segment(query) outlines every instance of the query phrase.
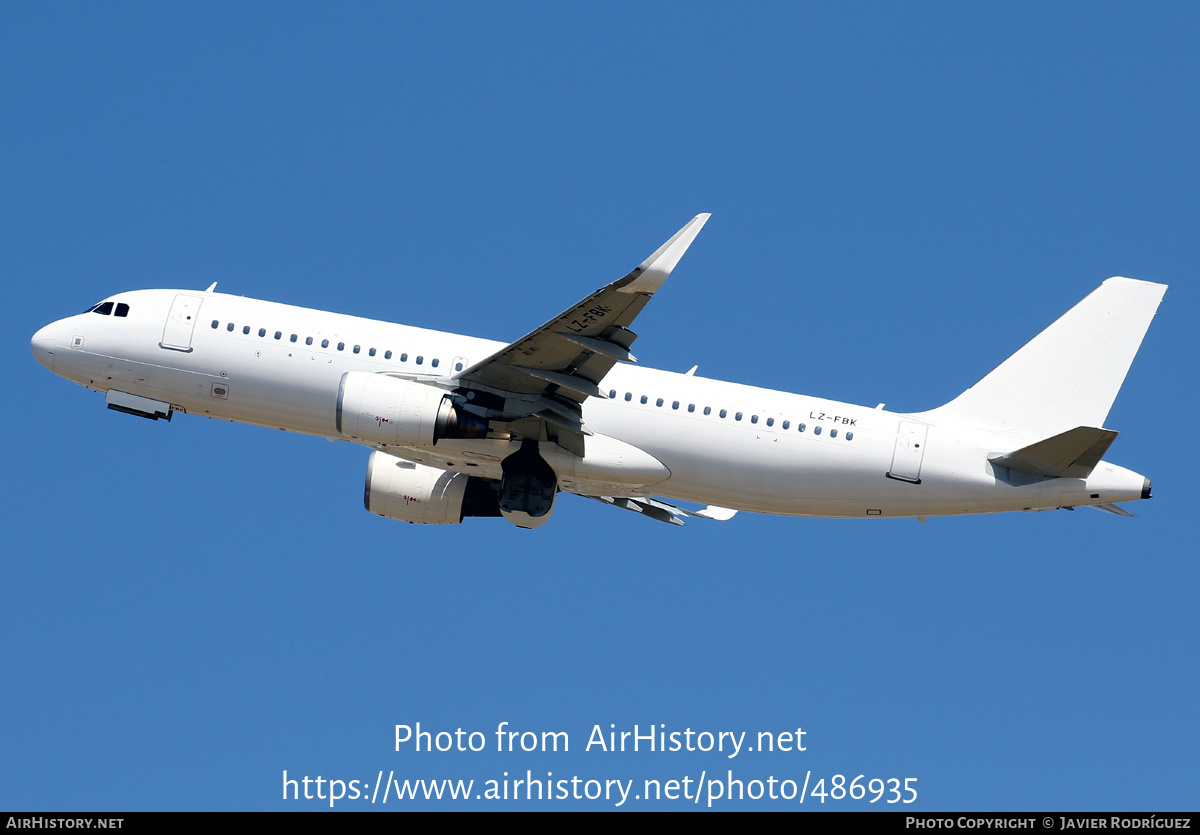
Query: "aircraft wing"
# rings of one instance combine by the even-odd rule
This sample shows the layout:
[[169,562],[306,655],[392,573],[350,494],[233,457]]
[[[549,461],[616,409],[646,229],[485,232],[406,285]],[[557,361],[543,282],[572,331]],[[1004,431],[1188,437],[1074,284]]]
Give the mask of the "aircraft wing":
[[629,349],[637,335],[629,327],[670,274],[710,216],[707,212],[696,216],[632,272],[597,291],[537,329],[456,375],[452,382],[467,389],[480,387],[531,406],[513,410],[510,433],[518,437],[547,438],[582,456],[584,435],[590,434],[582,422],[581,405],[589,397],[607,398],[599,384],[617,361],[636,362]]

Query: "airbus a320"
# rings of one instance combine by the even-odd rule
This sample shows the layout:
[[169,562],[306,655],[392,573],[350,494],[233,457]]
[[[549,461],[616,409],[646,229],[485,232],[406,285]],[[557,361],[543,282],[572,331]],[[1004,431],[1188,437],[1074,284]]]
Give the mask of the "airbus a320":
[[1103,459],[1118,433],[1103,424],[1167,287],[1119,276],[1109,279],[980,381],[946,405],[919,413],[902,413],[641,367],[632,355],[635,319],[672,272],[709,217],[701,213],[626,276],[602,288],[513,343],[500,342],[218,293],[170,289],[125,291],[39,330],[32,338],[32,353],[50,371],[103,394],[109,409],[165,421],[180,412],[350,441],[369,448],[364,505],[374,514],[414,523],[455,524],[467,517],[503,517],[521,528],[535,528],[549,520],[559,494],[575,494],[676,525],[689,518],[728,519],[737,511],[812,517],[923,517],[1091,506],[1130,516],[1118,503],[1151,497],[1149,479]]

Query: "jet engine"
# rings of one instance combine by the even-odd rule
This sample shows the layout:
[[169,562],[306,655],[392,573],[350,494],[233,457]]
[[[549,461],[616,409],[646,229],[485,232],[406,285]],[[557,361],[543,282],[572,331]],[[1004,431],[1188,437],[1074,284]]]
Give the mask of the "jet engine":
[[369,458],[363,502],[367,510],[380,516],[420,524],[459,524],[464,517],[500,517],[497,482],[464,474],[444,471],[407,461],[375,450]]
[[488,422],[462,409],[443,389],[427,384],[383,374],[363,372],[347,372],[341,377],[336,406],[335,423],[338,433],[359,441],[385,445],[410,446],[434,445],[441,438],[478,439],[487,438]]

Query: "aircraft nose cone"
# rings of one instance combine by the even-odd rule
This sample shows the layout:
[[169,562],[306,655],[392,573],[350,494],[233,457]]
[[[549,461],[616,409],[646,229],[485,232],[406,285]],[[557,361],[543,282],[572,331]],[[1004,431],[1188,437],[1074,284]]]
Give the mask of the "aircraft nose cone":
[[35,333],[31,340],[31,350],[36,359],[49,370],[54,371],[54,355],[58,347],[52,332],[54,326],[48,325]]

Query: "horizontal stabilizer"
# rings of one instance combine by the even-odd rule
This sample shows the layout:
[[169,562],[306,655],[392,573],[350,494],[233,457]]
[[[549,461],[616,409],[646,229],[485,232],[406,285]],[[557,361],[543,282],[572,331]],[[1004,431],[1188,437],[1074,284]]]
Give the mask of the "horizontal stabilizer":
[[737,510],[714,505],[710,505],[699,511],[694,512],[692,515],[698,517],[712,519],[718,521],[727,521],[733,517],[737,512]]
[[1080,426],[1009,453],[989,456],[989,460],[994,465],[1037,476],[1077,478],[1087,478],[1118,435],[1116,431],[1090,427]]

